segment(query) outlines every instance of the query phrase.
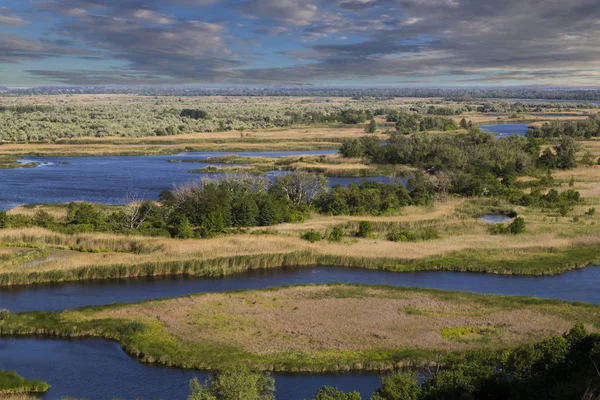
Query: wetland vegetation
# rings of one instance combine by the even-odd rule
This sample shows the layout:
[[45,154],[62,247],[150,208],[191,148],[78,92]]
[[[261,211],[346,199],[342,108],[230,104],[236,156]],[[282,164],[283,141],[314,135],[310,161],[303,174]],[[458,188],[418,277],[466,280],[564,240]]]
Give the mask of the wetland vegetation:
[[[597,105],[584,102],[498,101],[503,95],[495,91],[434,91],[419,98],[395,98],[392,91],[292,91],[293,96],[245,96],[235,90],[219,96],[95,94],[0,97],[0,168],[46,167],[22,157],[38,155],[174,154],[183,151],[204,151],[340,149],[340,154],[244,155],[218,154],[209,159],[163,156],[185,171],[214,174],[163,192],[158,200],[149,200],[132,190],[121,204],[111,205],[76,201],[63,204],[28,204],[0,213],[0,286],[166,275],[224,276],[255,269],[303,266],[341,266],[401,272],[440,270],[519,275],[550,275],[600,262],[600,238],[596,208],[600,206],[600,178]],[[600,311],[596,305],[547,300],[396,287],[332,284],[193,295],[185,297],[53,312],[0,313],[0,334],[117,339],[126,351],[145,361],[188,368],[225,369],[204,383],[193,381],[190,399],[225,399],[234,375],[243,377],[249,398],[272,399],[273,382],[257,371],[391,371],[403,366],[420,366],[434,372],[417,383],[415,375],[396,372],[384,376],[372,399],[495,398],[581,398],[599,385],[593,367],[597,354]],[[478,130],[479,125],[520,121],[530,124],[526,135],[498,136]],[[323,387],[315,400],[360,399],[360,395]],[[326,177],[379,177],[387,179],[330,186]],[[0,382],[14,382],[33,391],[47,386],[2,372]],[[489,215],[505,215],[509,220],[491,224],[480,218]],[[66,161],[76,168],[77,158]]]

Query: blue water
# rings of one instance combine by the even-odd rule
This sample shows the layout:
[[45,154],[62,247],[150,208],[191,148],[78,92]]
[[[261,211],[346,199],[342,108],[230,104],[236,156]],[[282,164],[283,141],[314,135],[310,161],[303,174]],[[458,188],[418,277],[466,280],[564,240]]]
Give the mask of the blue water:
[[500,124],[480,125],[479,127],[482,131],[496,134],[496,138],[500,138],[516,134],[524,136],[527,131],[528,123],[523,123],[519,124]]
[[[22,204],[61,203],[81,200],[109,204],[120,204],[125,202],[127,194],[133,192],[146,199],[156,199],[162,190],[171,189],[178,185],[197,180],[204,176],[214,176],[218,174],[209,174],[189,173],[188,170],[201,168],[211,165],[221,165],[213,163],[169,163],[168,160],[200,160],[212,157],[234,154],[245,156],[265,156],[274,157],[307,154],[312,155],[335,154],[338,150],[321,151],[253,152],[223,153],[212,152],[154,156],[42,157],[27,157],[21,162],[39,162],[39,166],[35,168],[0,169],[0,210],[9,209]],[[354,182],[360,182],[363,178],[330,178],[330,184],[347,185]],[[385,177],[366,178],[384,182],[390,181]]]
[[407,286],[497,294],[530,296],[600,304],[600,267],[590,267],[552,276],[518,276],[440,271],[416,272],[393,272],[351,268],[329,267],[307,267],[303,268],[275,268],[267,270],[256,270],[221,278],[170,277],[82,282],[37,285],[0,289],[0,309],[5,308],[14,312],[31,311],[54,311],[85,306],[103,305],[117,302],[130,303],[151,299],[183,296],[195,293],[258,289],[268,287],[304,284],[347,283],[382,284],[398,286]]
[[[66,396],[76,398],[95,400],[105,400],[115,398],[132,400],[138,397],[145,399],[184,400],[189,393],[189,380],[195,377],[202,381],[208,376],[206,372],[179,369],[139,363],[136,359],[125,354],[117,343],[103,340],[80,340],[17,338],[0,338],[0,370],[14,370],[26,377],[33,379],[41,379],[51,384],[51,388],[41,399],[59,399]],[[299,400],[312,397],[321,386],[328,385],[336,386],[345,391],[359,390],[365,399],[381,385],[378,374],[347,373],[322,375],[316,374],[274,374],[277,390],[276,395],[278,400]]]
[[[295,269],[291,268],[250,272],[220,279],[178,278],[125,280],[33,286],[0,290],[0,308],[8,308],[14,311],[41,310],[58,310],[86,305],[96,305],[117,302],[136,302],[141,300],[169,296],[181,296],[192,293],[261,288],[276,285],[339,282],[414,286],[511,295],[526,295],[568,300],[579,300],[600,305],[600,267],[590,267],[555,276],[542,277],[497,275],[435,271],[431,272],[401,273],[342,268],[315,267]],[[168,368],[150,364],[143,364],[125,354],[117,343],[103,340],[78,340],[0,337],[0,370],[15,370],[25,377],[45,380],[53,386],[43,399],[58,399],[64,396],[92,399],[107,399],[115,397],[133,399],[139,396],[146,399],[185,399],[188,393],[188,382],[193,376],[203,380],[207,376],[206,372]],[[345,391],[358,390],[365,399],[381,384],[377,373],[347,373],[343,374],[275,374],[277,399],[296,400],[312,397],[321,386],[328,385],[335,386]]]
[[502,223],[511,220],[512,218],[502,215],[485,215],[479,218],[484,222],[495,223]]

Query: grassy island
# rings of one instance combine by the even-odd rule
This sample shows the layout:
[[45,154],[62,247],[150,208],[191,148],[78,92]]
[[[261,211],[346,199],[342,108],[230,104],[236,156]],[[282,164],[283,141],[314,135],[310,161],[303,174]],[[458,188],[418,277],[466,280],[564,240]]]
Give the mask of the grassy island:
[[140,357],[143,361],[188,368],[212,369],[238,363],[246,363],[258,370],[297,371],[383,370],[405,365],[421,365],[434,361],[438,355],[481,348],[503,349],[540,340],[546,337],[564,333],[576,322],[582,321],[591,332],[600,328],[600,306],[521,297],[508,297],[445,291],[377,286],[332,284],[287,287],[198,295],[127,305],[115,305],[58,312],[36,312],[6,315],[0,323],[0,334],[5,335],[34,335],[76,337],[100,337],[117,340],[128,353]]

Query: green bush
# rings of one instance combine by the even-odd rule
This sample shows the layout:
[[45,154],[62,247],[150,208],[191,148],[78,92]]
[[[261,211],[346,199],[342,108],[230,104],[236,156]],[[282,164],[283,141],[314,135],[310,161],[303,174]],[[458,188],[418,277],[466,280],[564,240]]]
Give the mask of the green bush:
[[509,224],[508,229],[509,233],[514,234],[521,234],[526,232],[525,220],[521,217],[517,217]]
[[9,227],[9,217],[6,211],[0,211],[0,229],[4,229]]
[[336,242],[341,242],[344,238],[346,235],[346,233],[344,229],[340,227],[334,227],[330,233],[328,239],[329,241]]
[[311,230],[302,234],[301,238],[310,242],[313,243],[320,241],[322,241],[324,238],[322,234],[316,231],[312,230]]
[[409,242],[416,241],[415,237],[414,236],[411,232],[407,231],[391,230],[393,231],[388,232],[387,236],[387,240],[397,242]]
[[358,230],[356,234],[357,237],[367,238],[368,237],[372,234],[373,230],[373,226],[372,222],[368,221],[361,221],[359,224]]

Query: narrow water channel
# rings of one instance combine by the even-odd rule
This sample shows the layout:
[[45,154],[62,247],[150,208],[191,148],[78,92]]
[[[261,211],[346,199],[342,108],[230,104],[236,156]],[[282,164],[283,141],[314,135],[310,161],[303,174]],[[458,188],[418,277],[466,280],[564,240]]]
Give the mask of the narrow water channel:
[[37,285],[0,289],[0,307],[16,312],[29,311],[54,311],[85,306],[103,305],[117,302],[130,303],[151,299],[183,296],[195,293],[240,290],[252,290],[266,287],[305,284],[345,283],[384,284],[398,286],[408,286],[509,295],[521,295],[600,304],[600,267],[595,266],[558,275],[537,277],[437,271],[423,272],[392,272],[351,268],[329,267],[277,268],[266,270],[256,270],[221,278],[174,277],[100,281]]

